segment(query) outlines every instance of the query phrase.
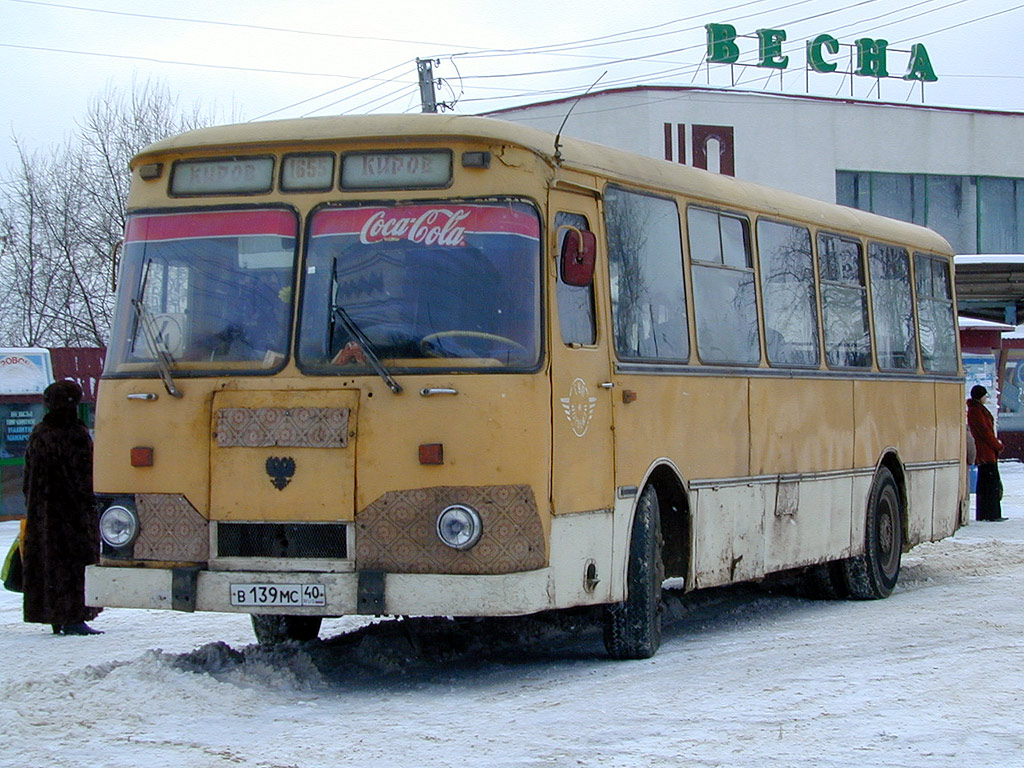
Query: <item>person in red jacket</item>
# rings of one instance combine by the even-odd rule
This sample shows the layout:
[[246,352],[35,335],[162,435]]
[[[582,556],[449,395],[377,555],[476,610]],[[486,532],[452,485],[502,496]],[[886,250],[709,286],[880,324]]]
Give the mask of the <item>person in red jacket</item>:
[[967,423],[976,445],[976,454],[975,463],[978,467],[978,473],[976,493],[976,519],[980,521],[999,521],[1007,519],[1001,516],[1002,485],[998,470],[998,457],[1004,446],[995,433],[993,416],[984,403],[987,399],[987,390],[984,386],[976,385],[971,390],[971,396],[967,403]]

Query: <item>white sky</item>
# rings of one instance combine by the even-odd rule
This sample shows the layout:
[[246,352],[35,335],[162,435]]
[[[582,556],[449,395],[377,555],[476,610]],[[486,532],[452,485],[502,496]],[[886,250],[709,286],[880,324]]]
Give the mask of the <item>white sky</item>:
[[[785,91],[806,90],[804,41],[826,31],[847,44],[862,36],[888,38],[891,49],[906,49],[914,42],[924,43],[940,80],[925,87],[925,103],[1024,111],[1024,80],[1019,43],[1024,27],[1024,0],[730,0],[638,0],[630,3],[607,0],[438,0],[434,2],[337,0],[176,0],[0,0],[0,69],[5,75],[0,97],[0,169],[13,160],[10,138],[16,135],[33,149],[58,141],[86,110],[87,102],[110,84],[128,91],[133,80],[160,79],[185,103],[217,108],[225,121],[321,114],[418,111],[414,58],[440,57],[436,74],[448,83],[437,95],[446,102],[460,96],[456,112],[472,113],[582,92],[605,72],[598,87],[647,84],[678,85],[709,82],[706,68],[694,73],[705,52],[705,22],[732,23],[742,35],[763,27],[785,29],[790,66],[783,77]],[[813,76],[809,92],[825,96],[850,96],[850,79],[837,74]],[[895,78],[880,85],[884,100],[921,102],[920,89]],[[743,87],[762,89],[766,69],[735,69]],[[532,49],[542,46],[562,46],[558,54],[481,55],[482,51]],[[712,84],[730,84],[730,67],[717,66],[709,73]],[[889,72],[900,76],[906,70],[906,54],[891,54]],[[744,61],[757,59],[756,39],[740,40]],[[856,77],[854,96],[867,97],[874,80]],[[566,45],[608,36],[602,46]],[[780,90],[778,73],[766,89]]]

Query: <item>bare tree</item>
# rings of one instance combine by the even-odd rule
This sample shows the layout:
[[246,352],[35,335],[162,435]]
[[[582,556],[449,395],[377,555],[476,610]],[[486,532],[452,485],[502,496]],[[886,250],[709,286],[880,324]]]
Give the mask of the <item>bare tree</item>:
[[165,85],[148,80],[124,92],[110,85],[92,100],[86,114],[62,145],[47,152],[30,152],[19,138],[13,138],[19,161],[5,172],[0,190],[0,344],[15,346],[102,346],[106,343],[113,306],[112,280],[116,262],[116,250],[125,226],[125,202],[130,181],[129,159],[144,146],[172,134],[213,123],[213,113],[203,115],[198,105],[185,112]]

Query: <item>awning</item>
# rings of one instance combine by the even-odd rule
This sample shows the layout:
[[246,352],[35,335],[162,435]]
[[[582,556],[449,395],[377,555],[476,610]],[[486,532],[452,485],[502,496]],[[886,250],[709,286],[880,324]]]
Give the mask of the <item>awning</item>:
[[964,255],[955,257],[955,278],[959,315],[1009,324],[1015,326],[1024,321],[1024,255],[1012,254],[986,254],[982,255]]

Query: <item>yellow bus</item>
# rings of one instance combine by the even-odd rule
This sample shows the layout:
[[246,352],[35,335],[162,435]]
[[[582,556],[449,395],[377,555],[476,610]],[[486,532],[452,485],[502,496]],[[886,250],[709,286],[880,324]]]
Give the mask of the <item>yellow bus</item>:
[[86,576],[90,605],[250,613],[260,642],[312,639],[323,617],[354,615],[513,616],[580,606],[603,606],[605,646],[614,658],[648,658],[660,645],[662,585],[691,591],[798,570],[833,594],[862,599],[887,597],[897,583],[903,550],[951,535],[966,520],[963,397],[949,245],[927,229],[681,166],[481,117],[414,115],[289,120],[200,129],[150,145],[135,158],[115,317],[97,407],[95,488],[101,503],[102,560]]

